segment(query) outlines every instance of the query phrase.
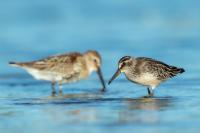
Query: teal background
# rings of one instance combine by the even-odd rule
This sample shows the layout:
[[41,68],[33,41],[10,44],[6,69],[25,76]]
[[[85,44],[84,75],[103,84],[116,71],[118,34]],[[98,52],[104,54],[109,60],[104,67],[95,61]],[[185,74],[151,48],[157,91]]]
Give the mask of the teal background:
[[[101,0],[97,1],[91,0],[36,0],[32,1],[22,0],[0,0],[0,107],[0,131],[4,133],[18,132],[22,133],[47,132],[85,132],[89,133],[112,132],[118,133],[125,132],[139,132],[158,133],[179,132],[183,133],[188,132],[199,132],[200,116],[199,108],[200,96],[200,76],[199,78],[200,66],[199,60],[200,42],[200,1],[196,0],[150,0]],[[108,91],[104,94],[99,93],[100,84],[96,75],[92,74],[90,78],[86,80],[64,86],[65,97],[58,97],[54,98],[50,97],[51,90],[49,83],[42,81],[36,81],[24,71],[17,68],[13,68],[8,65],[8,61],[28,61],[42,58],[59,53],[64,53],[74,51],[84,52],[90,49],[98,50],[101,54],[103,59],[103,63],[102,67],[105,79],[108,81],[115,71],[117,67],[117,63],[120,58],[125,55],[131,55],[135,57],[141,56],[145,56],[157,59],[176,66],[185,68],[187,72],[161,85],[155,92],[155,98],[151,99],[147,99],[141,98],[147,94],[146,88],[128,82],[122,74],[112,85],[108,87]]]

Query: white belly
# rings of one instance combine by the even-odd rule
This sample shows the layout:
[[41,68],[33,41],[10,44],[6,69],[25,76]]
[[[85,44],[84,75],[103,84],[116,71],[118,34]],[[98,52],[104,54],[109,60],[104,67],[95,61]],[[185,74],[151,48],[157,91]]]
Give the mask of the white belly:
[[32,75],[35,79],[39,80],[54,81],[58,81],[62,80],[62,76],[59,75],[55,73],[44,71],[40,71],[35,69],[27,68],[26,67],[27,72]]
[[142,74],[139,76],[133,79],[132,80],[137,83],[142,85],[154,88],[160,84],[160,81],[156,78],[157,77],[152,74],[146,73],[145,73],[143,74]]

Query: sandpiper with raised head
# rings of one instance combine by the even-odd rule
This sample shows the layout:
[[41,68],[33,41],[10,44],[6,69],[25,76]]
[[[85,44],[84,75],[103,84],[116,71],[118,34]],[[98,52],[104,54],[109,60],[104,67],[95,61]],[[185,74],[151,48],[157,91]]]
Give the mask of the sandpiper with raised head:
[[92,72],[96,71],[98,74],[103,87],[100,91],[105,91],[106,88],[101,70],[101,64],[102,62],[100,54],[96,51],[89,51],[83,54],[75,52],[71,53],[58,55],[45,58],[40,60],[28,62],[10,62],[9,64],[16,67],[19,67],[24,69],[36,79],[50,81],[52,84],[52,95],[55,96],[56,92],[55,88],[55,84],[58,83],[59,85],[59,91],[61,95],[62,93],[62,84],[65,83],[69,83],[79,81],[79,80],[87,78]]
[[124,73],[128,80],[137,84],[138,84],[149,87],[148,88],[148,92],[149,96],[153,97],[153,92],[156,87],[163,82],[175,76],[184,72],[186,71],[182,68],[176,68],[178,67],[168,65],[164,63],[150,58],[142,57],[135,58],[130,56],[123,56],[125,57],[121,58],[118,64],[118,68],[116,72],[111,79],[110,78],[109,84],[118,76],[122,73]]

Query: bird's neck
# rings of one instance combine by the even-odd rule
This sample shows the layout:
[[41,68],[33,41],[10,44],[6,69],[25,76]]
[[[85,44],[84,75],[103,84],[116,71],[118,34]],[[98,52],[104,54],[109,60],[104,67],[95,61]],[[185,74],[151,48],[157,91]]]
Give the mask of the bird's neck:
[[96,69],[93,63],[93,62],[90,61],[90,60],[86,55],[85,59],[86,65],[88,72],[89,76],[93,71],[96,71]]

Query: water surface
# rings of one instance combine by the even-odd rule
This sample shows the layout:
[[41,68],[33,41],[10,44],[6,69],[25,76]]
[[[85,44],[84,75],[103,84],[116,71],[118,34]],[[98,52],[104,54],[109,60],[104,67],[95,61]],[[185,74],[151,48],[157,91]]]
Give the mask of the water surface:
[[[11,0],[0,0],[0,47],[0,130],[4,133],[18,132],[22,133],[47,132],[86,132],[90,133],[111,132],[121,133],[122,132],[146,132],[150,133],[187,132],[199,132],[200,118],[199,106],[200,100],[200,79],[199,75],[200,69],[199,56],[200,46],[200,21],[199,6],[200,2],[197,0],[183,1],[179,0],[173,1],[154,0],[150,2],[145,0],[123,1],[108,0],[96,1],[88,0],[84,1],[64,0],[59,1],[53,0],[37,0],[31,1],[21,0],[17,1]],[[36,81],[23,70],[9,67],[8,62],[12,60],[19,61],[27,61],[42,58],[50,55],[72,51],[78,51],[83,52],[89,49],[93,49],[97,50],[101,53],[103,60],[103,65],[102,67],[105,78],[107,82],[116,69],[119,58],[125,55],[140,56],[148,56],[165,62],[171,64],[185,68],[187,72],[163,84],[156,90],[154,98],[144,98],[147,93],[146,88],[128,82],[122,74],[108,89],[106,93],[99,93],[101,85],[95,73],[87,80],[64,86],[64,96],[50,97],[51,90],[49,83],[42,81]]]

